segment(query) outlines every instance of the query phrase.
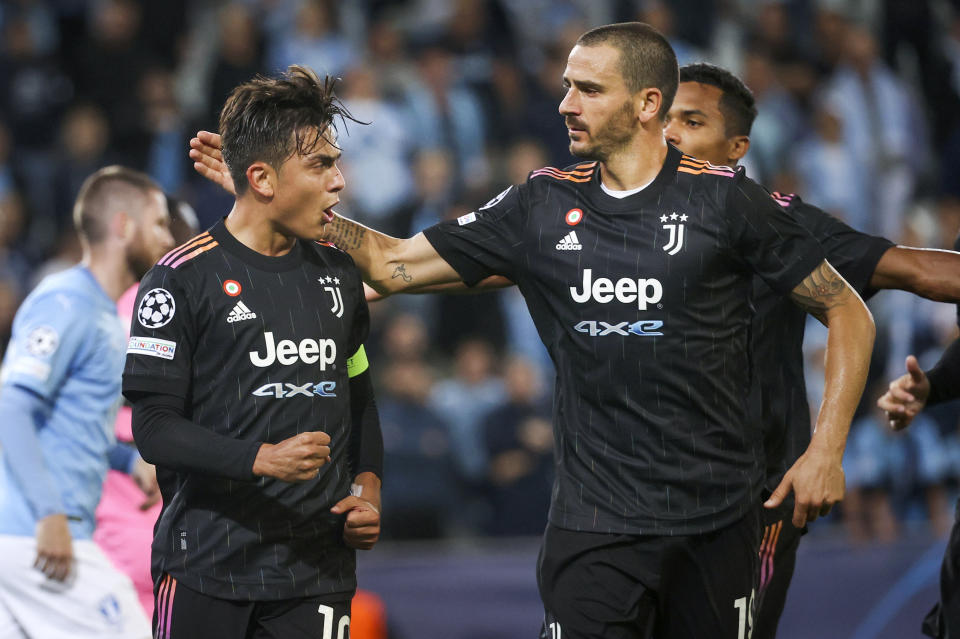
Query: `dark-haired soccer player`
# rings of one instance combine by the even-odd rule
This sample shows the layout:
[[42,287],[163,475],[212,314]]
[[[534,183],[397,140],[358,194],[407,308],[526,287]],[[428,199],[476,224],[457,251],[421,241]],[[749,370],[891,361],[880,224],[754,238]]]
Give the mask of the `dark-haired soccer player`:
[[[802,342],[806,315],[764,283],[759,277],[754,279],[753,299],[756,310],[752,333],[755,359],[757,363],[767,461],[767,491],[775,491],[785,473],[810,443],[810,425],[803,370]],[[820,242],[829,261],[861,296],[868,297],[881,289],[901,289],[938,301],[960,301],[960,253],[898,246],[886,239],[861,233],[794,195],[775,194],[776,201]],[[666,120],[665,133],[667,140],[685,152],[714,163],[736,166],[748,150],[750,129],[757,113],[752,93],[733,73],[707,63],[681,67],[679,90]],[[774,638],[794,569],[798,544],[803,530],[790,523],[793,504],[788,500],[762,513],[765,525],[761,551],[761,580],[753,639]]]
[[[694,637],[746,637],[751,627],[760,530],[759,498],[764,478],[761,434],[749,418],[746,396],[755,371],[748,341],[750,280],[754,272],[830,325],[827,392],[813,445],[788,473],[783,485],[798,494],[795,517],[799,526],[825,512],[844,495],[841,460],[846,433],[865,378],[873,332],[869,311],[826,261],[817,243],[744,173],[685,156],[664,141],[663,122],[678,85],[677,61],[665,38],[645,24],[629,23],[601,27],[584,34],[570,53],[563,81],[569,90],[561,104],[574,154],[589,161],[564,170],[547,168],[532,172],[526,184],[509,188],[479,210],[406,240],[393,239],[338,216],[327,228],[327,236],[352,254],[369,284],[385,293],[462,280],[471,285],[495,273],[517,282],[558,371],[556,394],[557,481],[537,574],[546,611],[544,632],[551,637]],[[193,151],[199,170],[227,186],[227,177],[200,140]]]
[[124,394],[133,402],[133,433],[142,455],[159,467],[165,506],[157,526],[153,548],[156,607],[153,624],[156,636],[173,639],[219,637],[348,637],[350,601],[356,587],[354,547],[370,548],[378,538],[382,444],[363,345],[369,319],[359,274],[348,254],[320,241],[345,182],[337,166],[336,121],[348,115],[333,93],[333,80],[296,65],[280,78],[257,78],[234,89],[219,117],[225,158],[238,192],[231,214],[204,233],[164,256],[141,282],[123,379]]

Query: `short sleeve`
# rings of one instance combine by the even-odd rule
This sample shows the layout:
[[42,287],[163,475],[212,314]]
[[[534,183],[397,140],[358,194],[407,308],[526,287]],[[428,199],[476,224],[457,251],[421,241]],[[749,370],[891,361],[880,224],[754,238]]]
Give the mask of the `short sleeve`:
[[526,215],[527,185],[509,187],[479,209],[455,220],[445,221],[424,230],[425,236],[440,256],[457,271],[463,281],[471,286],[491,275],[502,275],[516,281],[517,259],[522,253],[521,248]]
[[46,399],[50,399],[59,391],[77,355],[85,346],[97,343],[96,327],[85,301],[61,291],[44,295],[26,304],[17,315],[2,373],[3,384],[13,384],[27,389]]
[[175,270],[158,265],[149,272],[140,283],[132,316],[123,377],[123,394],[132,401],[144,394],[161,393],[186,398],[190,390],[192,353],[196,342],[196,325],[188,292],[179,280]]
[[773,199],[769,193],[752,180],[741,173],[727,195],[727,213],[732,231],[735,250],[770,287],[782,294],[788,294],[825,259],[825,253],[812,234],[793,218]]
[[829,262],[861,296],[867,297],[875,291],[869,290],[869,284],[880,260],[886,251],[896,245],[885,238],[861,233],[821,209],[803,202],[795,197],[788,210],[812,233],[824,249]]

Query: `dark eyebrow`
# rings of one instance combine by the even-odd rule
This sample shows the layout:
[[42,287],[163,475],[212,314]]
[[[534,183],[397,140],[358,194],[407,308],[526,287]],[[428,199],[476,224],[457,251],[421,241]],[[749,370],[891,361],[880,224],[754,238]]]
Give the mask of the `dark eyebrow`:
[[340,159],[342,152],[336,152],[338,153],[331,154],[317,153],[311,154],[307,157],[307,161],[311,164],[323,163],[325,162],[334,163]]
[[575,85],[579,90],[587,90],[600,91],[604,88],[599,84],[589,80],[571,80],[565,76],[562,79],[564,83],[568,85],[571,84]]
[[705,118],[709,117],[708,114],[698,109],[689,109],[681,111],[681,115],[685,117],[693,115],[698,115]]

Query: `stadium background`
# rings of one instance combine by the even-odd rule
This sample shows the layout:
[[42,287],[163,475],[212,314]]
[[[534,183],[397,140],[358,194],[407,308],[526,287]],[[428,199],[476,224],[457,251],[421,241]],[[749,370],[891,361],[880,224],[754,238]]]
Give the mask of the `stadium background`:
[[[40,277],[77,261],[80,251],[71,226],[71,203],[84,177],[104,164],[121,163],[148,171],[170,193],[192,204],[205,227],[227,212],[232,200],[194,174],[186,154],[188,138],[199,128],[216,129],[216,113],[231,87],[253,75],[300,63],[343,79],[340,93],[356,117],[371,124],[340,131],[347,188],[338,211],[398,236],[470,211],[536,167],[571,164],[558,107],[565,55],[580,32],[602,23],[640,18],[668,34],[682,63],[705,60],[737,71],[756,94],[759,110],[747,164],[750,175],[775,190],[794,191],[861,230],[915,246],[951,248],[960,225],[960,0],[350,0],[238,0],[233,2],[98,0],[1,0],[0,10],[0,343],[6,344],[14,311]],[[384,598],[395,637],[533,637],[541,616],[532,572],[551,485],[549,408],[550,364],[515,290],[476,296],[419,296],[376,303],[368,349],[376,378],[386,449],[384,541],[360,561],[361,584]],[[879,330],[871,380],[844,459],[850,493],[841,511],[815,526],[804,545],[781,637],[918,637],[919,618],[936,595],[936,574],[960,474],[960,440],[956,407],[932,411],[903,435],[889,435],[873,406],[879,390],[902,370],[904,355],[913,352],[929,365],[955,333],[955,309],[887,291],[870,302]],[[811,324],[807,341],[811,404],[816,407],[825,331]]]

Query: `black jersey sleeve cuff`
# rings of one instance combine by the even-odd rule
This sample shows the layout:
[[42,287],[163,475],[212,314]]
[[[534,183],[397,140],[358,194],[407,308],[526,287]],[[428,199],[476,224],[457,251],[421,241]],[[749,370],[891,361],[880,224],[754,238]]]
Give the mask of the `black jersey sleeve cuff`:
[[473,286],[492,274],[483,264],[465,254],[456,247],[451,231],[453,227],[448,223],[442,223],[428,228],[423,231],[425,237],[437,252],[460,276],[463,282],[469,286]]
[[801,256],[794,263],[786,266],[778,282],[781,294],[789,294],[815,270],[826,258],[822,252],[816,251],[812,251]]
[[871,287],[870,282],[882,257],[888,250],[897,245],[886,238],[871,236],[869,242],[865,243],[865,251],[857,262],[857,269],[855,273],[848,277],[842,270],[838,269],[852,287],[866,300],[879,291]]

